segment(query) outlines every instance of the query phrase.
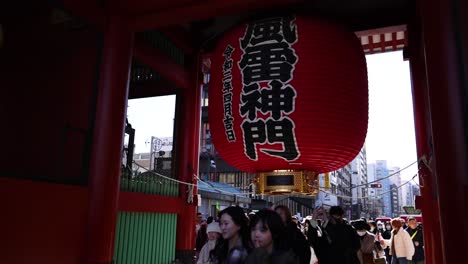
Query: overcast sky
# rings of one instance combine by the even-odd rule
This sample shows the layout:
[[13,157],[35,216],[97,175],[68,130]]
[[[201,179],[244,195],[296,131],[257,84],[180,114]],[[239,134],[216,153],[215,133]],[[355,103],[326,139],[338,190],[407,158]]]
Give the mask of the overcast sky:
[[[398,52],[391,52],[366,56],[367,60],[369,87],[369,123],[366,141],[366,146],[368,163],[378,160],[387,160],[388,165],[403,168],[417,160],[414,126],[413,109],[409,65],[409,61],[403,61],[402,51]],[[415,165],[410,168],[402,172],[402,179],[410,179],[417,171],[417,166]]]
[[[389,52],[385,53],[367,56],[369,87],[369,124],[366,142],[368,164],[378,160],[387,160],[388,165],[402,168],[416,161],[416,154],[412,99],[408,61],[403,61],[402,52]],[[173,133],[173,128],[175,101],[175,96],[166,96],[162,97],[130,100],[127,112],[129,121],[136,130],[136,153],[149,152],[150,145],[146,144],[152,136],[161,137],[171,137]],[[402,172],[402,179],[409,179],[417,172],[417,166],[415,165]]]

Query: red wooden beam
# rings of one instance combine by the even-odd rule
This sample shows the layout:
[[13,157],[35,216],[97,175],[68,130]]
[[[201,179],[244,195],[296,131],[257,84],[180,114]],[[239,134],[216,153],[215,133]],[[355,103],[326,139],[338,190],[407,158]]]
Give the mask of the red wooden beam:
[[193,38],[192,33],[179,26],[171,26],[173,27],[169,27],[160,29],[160,30],[170,41],[174,43],[175,46],[181,49],[184,53],[185,54],[190,55],[194,53],[195,47],[194,39]]
[[369,48],[369,51],[372,55],[374,47],[373,39],[372,35],[369,35],[368,38],[368,43],[370,44],[367,44]]
[[[404,39],[399,39],[401,40],[394,40],[396,41],[390,40],[392,41],[386,41],[384,45],[382,46],[387,47],[389,47],[395,45],[395,46],[395,50],[399,49],[396,46],[399,45],[405,45],[405,43],[406,43]],[[375,43],[369,44],[371,43],[363,45],[362,46],[364,50],[370,49],[369,50],[370,54],[371,53],[375,52],[376,45]],[[380,52],[385,52],[385,50],[383,50]],[[372,38],[371,36],[368,37]]]
[[90,23],[95,25],[98,29],[103,29],[105,23],[104,8],[97,5],[99,1],[91,0],[83,0],[79,1],[73,0],[55,0],[57,6],[61,7],[64,11],[68,12],[77,17],[79,17]]
[[145,81],[139,82],[135,82],[130,84],[129,99],[144,98],[148,97],[161,96],[169,95],[177,93],[177,91],[180,89],[172,83],[162,79],[157,80]]
[[189,89],[189,74],[187,70],[182,66],[176,63],[168,56],[164,53],[158,50],[153,48],[147,43],[141,39],[136,39],[134,46],[134,56],[140,61],[144,64],[151,68],[156,72],[169,81],[173,83],[177,86],[183,89]]
[[208,1],[198,2],[192,5],[187,5],[155,13],[129,18],[129,25],[132,30],[137,31],[142,31],[161,28],[173,25],[178,25],[190,22],[216,17],[242,13],[247,11],[258,10],[280,6],[288,6],[296,3],[303,2],[303,0],[232,0],[228,1]]
[[386,44],[385,39],[385,34],[381,33],[383,34],[380,34],[380,41],[381,51],[384,52],[385,52],[386,45],[385,42]]
[[397,25],[399,26],[395,26],[380,28],[368,30],[358,31],[354,33],[359,37],[365,36],[382,34],[389,33],[405,31],[407,30],[407,26],[405,25]]
[[392,49],[393,51],[397,50],[397,36],[396,32],[393,32],[392,35]]

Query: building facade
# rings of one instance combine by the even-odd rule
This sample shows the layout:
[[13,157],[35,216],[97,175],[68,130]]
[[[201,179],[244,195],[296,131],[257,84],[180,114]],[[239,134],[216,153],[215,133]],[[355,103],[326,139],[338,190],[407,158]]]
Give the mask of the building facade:
[[338,203],[339,207],[340,205],[345,210],[345,214],[348,219],[352,219],[352,210],[353,212],[352,203],[352,193],[351,195],[352,190],[351,186],[352,176],[352,166],[350,162],[342,168],[331,173],[336,176],[337,180],[337,186],[336,191]]
[[381,179],[380,183],[382,184],[382,188],[377,190],[377,196],[380,196],[382,201],[383,210],[382,211],[383,215],[386,216],[391,217],[392,215],[392,207],[391,190],[391,186],[390,179],[386,178],[389,174],[389,173],[386,160],[377,160],[376,163],[376,171],[375,169],[376,175],[376,180],[377,180]]
[[403,211],[402,209],[403,203],[403,188],[402,181],[399,167],[393,167],[389,168],[389,174],[393,175],[389,178],[391,185],[394,185],[394,188],[392,188],[392,192],[393,190],[397,195],[396,194],[397,201],[397,205],[393,207],[393,214],[396,216],[400,215]]
[[369,217],[368,208],[368,203],[367,196],[368,190],[367,185],[368,181],[367,170],[367,165],[366,150],[365,145],[356,157],[351,163],[352,173],[351,181],[352,199],[352,219],[356,219],[362,217]]

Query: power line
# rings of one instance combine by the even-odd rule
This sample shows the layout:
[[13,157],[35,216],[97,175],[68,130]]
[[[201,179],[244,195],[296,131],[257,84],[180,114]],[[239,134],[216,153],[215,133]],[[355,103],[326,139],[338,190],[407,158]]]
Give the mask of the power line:
[[404,170],[412,166],[417,163],[418,163],[419,160],[421,160],[421,158],[416,161],[397,171],[385,177],[377,179],[377,180],[365,183],[365,184],[358,185],[351,187],[351,189],[358,188],[358,187],[367,186],[368,184],[375,183],[380,181],[391,177],[398,174]]
[[416,173],[411,179],[400,185],[396,187],[390,189],[390,190],[383,193],[377,194],[379,195],[369,196],[354,197],[350,196],[338,195],[328,192],[322,188],[320,187],[315,187],[311,186],[312,188],[316,188],[317,189],[321,192],[331,195],[333,195],[337,197],[351,199],[355,198],[358,199],[378,198],[381,198],[382,195],[389,193],[402,187],[412,181],[417,175]]

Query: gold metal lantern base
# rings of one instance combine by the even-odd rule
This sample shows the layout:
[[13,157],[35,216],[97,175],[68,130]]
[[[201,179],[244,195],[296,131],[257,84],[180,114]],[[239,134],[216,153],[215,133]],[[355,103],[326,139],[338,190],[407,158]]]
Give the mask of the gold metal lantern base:
[[277,194],[294,193],[298,193],[312,195],[316,195],[318,192],[318,174],[310,171],[298,170],[274,170],[276,171],[263,172],[257,173],[256,179],[256,183],[257,187],[256,189],[258,194],[268,194],[273,195]]

